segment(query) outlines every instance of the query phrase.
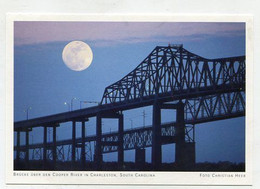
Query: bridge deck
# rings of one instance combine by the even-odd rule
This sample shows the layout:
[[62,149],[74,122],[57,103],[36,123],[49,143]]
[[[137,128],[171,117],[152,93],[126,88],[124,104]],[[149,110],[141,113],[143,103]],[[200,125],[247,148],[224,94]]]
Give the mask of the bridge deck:
[[[139,127],[131,129],[128,129],[124,130],[124,135],[128,134],[132,134],[136,132],[140,132],[149,131],[153,128],[152,127],[150,124],[149,126],[143,127]],[[221,120],[234,118],[244,116],[244,112],[237,112],[233,114],[228,116],[226,115],[221,115],[217,117],[214,118],[215,122],[217,120]],[[186,120],[185,123],[188,124],[196,124],[205,123],[211,121],[207,118],[199,118],[201,119],[193,120]],[[58,146],[65,145],[70,145],[72,144],[72,140],[71,139],[67,139],[65,140],[61,140],[56,142],[57,147]],[[30,149],[39,148],[43,148],[43,143],[36,143],[34,144],[30,144],[29,147]],[[85,142],[88,142],[95,141],[96,137],[96,135],[85,136]],[[119,134],[117,133],[119,132],[113,132],[109,133],[103,133],[102,136],[104,138],[111,137]],[[175,122],[169,122],[161,124],[162,128],[165,128],[173,126],[177,123]],[[21,145],[20,147],[21,151],[25,150],[27,148],[26,145]],[[76,138],[76,143],[78,143],[82,142],[82,139],[80,138]],[[48,146],[50,147],[54,143],[50,142],[48,143],[47,144],[47,148]],[[16,145],[14,149],[16,150]]]
[[14,130],[24,129],[29,128],[54,125],[58,123],[68,122],[69,121],[92,117],[96,116],[98,112],[107,111],[122,111],[130,109],[142,107],[152,105],[155,99],[157,98],[162,101],[166,102],[169,101],[192,98],[195,96],[205,96],[215,94],[220,94],[226,92],[234,92],[242,90],[244,90],[244,82],[243,84],[236,86],[232,85],[223,85],[219,86],[213,90],[213,87],[206,87],[202,89],[184,90],[180,92],[174,94],[174,96],[168,93],[162,94],[158,97],[159,96],[153,96],[145,97],[142,99],[137,99],[131,100],[124,102],[117,102],[109,104],[104,104],[83,109],[51,115],[32,119],[20,121],[14,123]]

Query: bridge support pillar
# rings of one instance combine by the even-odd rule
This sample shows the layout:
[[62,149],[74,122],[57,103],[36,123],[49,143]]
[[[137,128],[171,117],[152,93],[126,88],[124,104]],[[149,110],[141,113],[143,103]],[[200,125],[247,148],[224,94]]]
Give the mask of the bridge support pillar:
[[94,159],[95,159],[96,168],[97,170],[101,170],[102,166],[101,168],[102,160],[102,148],[101,144],[102,128],[102,120],[101,115],[102,114],[98,113],[96,119],[96,142],[95,151],[95,155]]
[[81,140],[82,138],[81,144],[82,142],[81,151],[81,156],[82,168],[84,171],[85,167],[86,160],[85,145],[85,121],[82,121],[82,136]]
[[43,140],[43,168],[46,169],[47,167],[47,128],[48,127],[44,126],[44,131],[43,135],[44,133]]
[[25,160],[27,169],[29,169],[29,129],[26,129],[25,133],[26,131],[25,141],[26,149],[26,153]]
[[176,142],[176,163],[179,168],[183,169],[187,168],[191,168],[195,163],[195,143],[193,142],[189,142],[191,143],[187,143],[177,144]]
[[188,143],[185,140],[185,129],[184,110],[184,104],[180,101],[177,105],[176,128],[176,146],[175,161],[178,166],[178,167],[183,168],[188,167],[194,164],[195,162],[195,144],[194,142]]
[[136,148],[135,151],[135,163],[138,169],[139,170],[143,170],[145,167],[145,148],[141,149],[142,148]]
[[153,106],[153,116],[152,133],[152,166],[154,170],[158,170],[161,166],[162,160],[161,141],[161,111],[160,104],[159,102],[155,102]]
[[16,138],[17,142],[16,146],[17,144],[16,153],[16,161],[15,161],[17,169],[19,169],[20,157],[20,131],[17,131],[17,135]]
[[123,168],[124,158],[124,150],[123,141],[124,143],[123,139],[124,133],[123,134],[124,130],[123,118],[123,114],[120,114],[119,117],[118,124],[119,122],[118,127],[118,143],[119,141],[118,148],[118,161],[119,169],[122,169]]
[[[118,169],[122,169],[123,168],[124,158],[124,150],[123,141],[124,129],[123,116],[122,112],[103,112],[97,114],[96,127],[96,140],[95,155],[94,157],[97,170],[101,170],[102,168],[102,163],[103,159],[102,154],[102,147],[105,146],[117,146],[118,148]],[[102,118],[114,119],[118,119],[118,140],[116,141],[102,141]]]
[[71,160],[72,158],[72,164],[75,164],[76,160],[76,154],[75,156],[76,152],[75,154],[76,150],[76,121],[72,121],[72,155]]
[[57,148],[56,141],[56,126],[53,126],[53,147],[52,151],[53,157],[53,163],[54,171],[56,169],[56,165],[57,155],[57,150],[56,146]]

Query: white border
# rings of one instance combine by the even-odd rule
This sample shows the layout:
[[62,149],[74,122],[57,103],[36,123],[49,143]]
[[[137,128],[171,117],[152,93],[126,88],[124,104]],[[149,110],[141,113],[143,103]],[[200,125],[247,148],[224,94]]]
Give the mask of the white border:
[[[110,14],[106,15],[88,14],[75,14],[71,15],[67,14],[8,14],[6,22],[6,92],[6,183],[9,184],[125,184],[174,185],[252,185],[252,146],[253,104],[253,23],[252,17],[248,15],[174,15],[164,15],[156,16],[144,14],[126,15],[114,15]],[[245,177],[235,177],[236,174],[241,174],[243,173],[228,172],[222,173],[226,175],[232,174],[234,178],[226,177],[212,177],[215,172],[208,172],[211,176],[211,177],[200,177],[201,173],[206,174],[206,172],[148,172],[154,174],[155,177],[84,177],[67,177],[43,176],[39,177],[23,176],[13,176],[13,92],[13,41],[13,21],[47,21],[134,21],[138,22],[145,21],[150,22],[148,21],[179,22],[246,22],[246,82],[246,142],[246,168]],[[43,174],[48,173],[52,174],[59,172],[53,171],[36,171]],[[78,172],[68,171],[67,174],[74,173],[96,173],[94,172]],[[35,171],[18,171],[21,173],[35,173]],[[114,172],[119,176],[120,172]]]

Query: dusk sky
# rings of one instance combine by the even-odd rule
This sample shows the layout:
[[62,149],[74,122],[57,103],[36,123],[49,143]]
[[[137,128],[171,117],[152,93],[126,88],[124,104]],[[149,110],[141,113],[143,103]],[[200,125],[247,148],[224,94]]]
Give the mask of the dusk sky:
[[[105,87],[119,80],[140,64],[156,46],[165,46],[169,44],[183,44],[185,49],[206,58],[219,58],[245,55],[245,23],[199,23],[143,22],[57,22],[15,22],[14,28],[14,121],[26,120],[25,110],[30,107],[29,118],[33,118],[69,111],[64,102],[70,103],[73,98],[78,98],[73,101],[73,110],[80,108],[80,101],[101,101]],[[196,125],[196,162],[215,162],[222,161],[245,162],[245,117]],[[62,52],[64,47],[73,40],[82,41],[89,45],[93,53],[93,62],[86,70],[78,72],[70,70],[62,61]],[[125,112],[125,128],[129,130],[133,119],[133,127],[140,127],[143,123],[142,113],[144,109],[147,115],[145,122],[147,126],[152,124],[151,107],[147,107]],[[71,138],[71,123],[64,123],[57,130],[58,140]],[[174,162],[174,145],[168,145],[163,148],[163,162]],[[31,133],[30,142],[37,143],[42,141],[42,128],[37,128]],[[86,135],[95,135],[95,119],[91,118],[86,124]],[[105,120],[103,127],[103,132],[117,131],[113,121]],[[171,120],[173,113],[164,112],[162,122]],[[125,161],[133,161],[132,152],[126,152]],[[115,160],[115,154],[104,156],[105,160]],[[147,161],[150,161],[150,147],[147,151]],[[85,108],[96,104],[81,104]],[[80,137],[80,126],[76,135]]]

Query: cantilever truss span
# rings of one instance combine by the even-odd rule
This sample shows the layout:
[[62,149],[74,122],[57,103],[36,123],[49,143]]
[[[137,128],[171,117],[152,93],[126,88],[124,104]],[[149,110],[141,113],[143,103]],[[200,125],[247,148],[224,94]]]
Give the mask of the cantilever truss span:
[[138,100],[143,101],[141,100],[152,98],[167,98],[176,96],[180,94],[194,97],[203,95],[207,92],[220,93],[238,90],[245,90],[245,56],[232,57],[228,58],[208,59],[201,57],[188,51],[182,47],[182,45],[169,46],[165,47],[157,46],[135,69],[120,80],[106,88],[103,95],[102,104]]

